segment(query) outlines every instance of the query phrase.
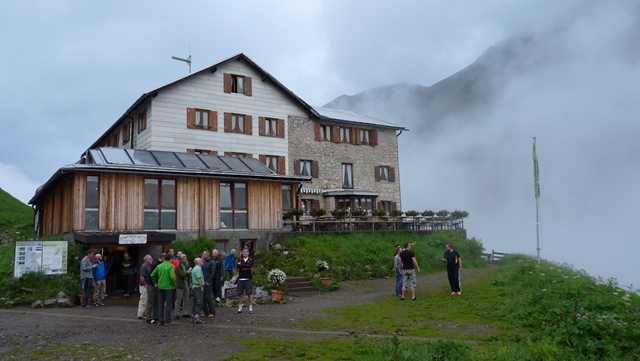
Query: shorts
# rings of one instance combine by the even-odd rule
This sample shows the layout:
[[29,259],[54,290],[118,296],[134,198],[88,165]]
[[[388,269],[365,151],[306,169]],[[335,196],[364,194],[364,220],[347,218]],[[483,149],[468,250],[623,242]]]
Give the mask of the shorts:
[[417,283],[415,271],[415,269],[406,269],[402,271],[403,273],[403,287],[407,288],[410,287],[416,287]]
[[240,295],[245,294],[250,296],[253,292],[253,283],[251,279],[247,280],[238,280],[237,283],[237,294]]

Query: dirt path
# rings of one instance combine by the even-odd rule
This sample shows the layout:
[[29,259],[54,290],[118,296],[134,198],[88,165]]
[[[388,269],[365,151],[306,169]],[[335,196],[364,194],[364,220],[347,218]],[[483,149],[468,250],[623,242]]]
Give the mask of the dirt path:
[[[117,352],[124,353],[127,359],[148,359],[156,356],[160,359],[200,359],[207,360],[225,358],[243,349],[241,344],[224,340],[236,337],[275,337],[287,339],[317,339],[349,336],[347,331],[318,331],[301,329],[297,324],[302,321],[331,317],[322,310],[341,306],[365,304],[382,295],[394,295],[395,279],[375,279],[371,280],[341,282],[339,291],[285,296],[288,303],[279,305],[254,306],[255,314],[234,315],[235,308],[218,308],[214,321],[209,320],[203,325],[193,325],[186,319],[180,320],[175,327],[165,327],[150,325],[136,318],[137,299],[124,299],[112,294],[107,300],[108,306],[86,310],[77,307],[73,308],[33,309],[25,305],[12,309],[0,309],[0,359],[5,352],[17,349],[39,347],[44,351],[52,348],[59,343],[70,345],[97,345],[96,352]],[[445,272],[418,276],[418,298],[424,298],[426,293],[449,292]],[[491,271],[491,267],[480,269],[464,269],[463,282],[469,283]],[[90,355],[80,354],[78,360],[91,359]],[[213,354],[208,350],[217,350]],[[99,353],[94,357],[101,358]]]

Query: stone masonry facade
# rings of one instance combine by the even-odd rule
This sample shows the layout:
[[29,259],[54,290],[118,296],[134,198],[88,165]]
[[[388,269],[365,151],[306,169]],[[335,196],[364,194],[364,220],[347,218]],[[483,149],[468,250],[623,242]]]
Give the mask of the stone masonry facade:
[[[289,143],[289,170],[293,174],[295,160],[313,160],[318,162],[319,173],[317,178],[314,177],[311,183],[304,183],[303,188],[309,188],[327,190],[342,188],[342,163],[348,163],[353,165],[353,189],[379,193],[375,206],[382,201],[394,202],[397,209],[401,209],[400,176],[397,136],[395,130],[371,125],[348,125],[339,123],[321,121],[321,124],[336,126],[346,126],[377,130],[378,145],[374,146],[338,143],[315,140],[315,127],[316,121],[303,117],[288,116]],[[393,167],[395,172],[395,182],[382,182],[376,181],[375,166],[384,166]],[[318,194],[301,194],[299,198],[320,200],[320,206],[328,211],[335,209],[336,205],[333,197],[324,197]]]

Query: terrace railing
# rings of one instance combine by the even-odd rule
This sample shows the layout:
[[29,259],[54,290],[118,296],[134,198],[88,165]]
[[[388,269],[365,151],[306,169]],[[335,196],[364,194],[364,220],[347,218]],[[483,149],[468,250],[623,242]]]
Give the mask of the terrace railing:
[[312,232],[321,231],[336,231],[343,232],[348,231],[411,230],[435,230],[464,229],[463,218],[452,219],[452,217],[405,216],[394,217],[388,216],[379,217],[369,216],[347,216],[343,217],[329,216],[324,216],[314,217],[306,215],[301,216],[285,217],[283,213],[279,213],[278,230],[308,231]]

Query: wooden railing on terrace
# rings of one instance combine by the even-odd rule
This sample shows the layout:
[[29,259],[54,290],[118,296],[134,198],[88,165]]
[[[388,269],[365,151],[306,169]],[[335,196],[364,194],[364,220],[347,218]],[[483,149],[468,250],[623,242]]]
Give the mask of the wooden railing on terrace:
[[404,216],[395,217],[387,216],[380,217],[366,216],[359,217],[355,216],[335,217],[337,216],[322,216],[316,217],[306,216],[302,216],[285,219],[280,214],[278,225],[278,230],[309,231],[313,232],[320,231],[350,231],[367,230],[372,231],[385,230],[437,230],[464,229],[463,218],[452,219],[452,217]]

